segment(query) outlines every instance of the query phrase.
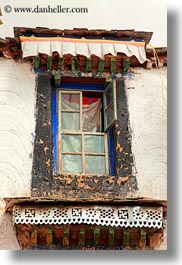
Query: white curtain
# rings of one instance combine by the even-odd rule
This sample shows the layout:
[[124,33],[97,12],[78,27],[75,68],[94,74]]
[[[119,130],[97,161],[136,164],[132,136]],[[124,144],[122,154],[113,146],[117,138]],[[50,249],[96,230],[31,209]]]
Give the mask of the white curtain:
[[[86,132],[100,132],[101,130],[101,110],[102,104],[100,99],[98,99],[98,101],[88,105],[83,105],[82,110],[82,115],[83,131]],[[61,126],[63,130],[69,130],[76,131],[80,129],[80,113],[78,112],[66,112],[62,111],[61,116],[62,116],[61,121]],[[69,111],[70,110],[79,110],[80,108],[79,103],[67,101],[63,96],[61,100],[62,105],[62,109]]]
[[86,132],[100,132],[101,130],[101,110],[102,104],[100,98],[99,100],[89,105],[83,105],[83,110],[82,108],[83,115],[82,113],[83,121],[83,131]]

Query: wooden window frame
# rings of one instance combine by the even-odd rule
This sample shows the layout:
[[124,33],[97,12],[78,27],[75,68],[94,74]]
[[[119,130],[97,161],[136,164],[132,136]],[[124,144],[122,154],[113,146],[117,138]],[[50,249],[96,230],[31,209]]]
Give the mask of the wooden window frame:
[[[103,93],[104,110],[104,131],[106,132],[114,125],[117,120],[117,112],[116,97],[117,99],[116,92],[116,80],[112,80],[105,89]],[[113,119],[109,124],[107,121],[107,116],[106,111],[112,106],[113,108]],[[111,87],[112,91],[112,100],[110,104],[108,106],[106,97],[107,92]]]
[[[90,175],[94,175],[92,174],[100,175],[104,174],[105,175],[109,175],[109,163],[108,148],[107,133],[103,132],[84,132],[83,130],[82,115],[83,115],[82,110],[82,96],[84,91],[63,90],[58,90],[57,98],[58,100],[58,169],[59,173],[64,174],[69,174]],[[64,154],[77,155],[81,155],[82,159],[82,173],[75,172],[73,173],[67,172],[63,172],[62,169],[62,155]],[[99,136],[103,136],[104,138],[104,146],[105,152],[103,153],[97,153],[85,152],[85,148],[84,139],[86,135],[95,136],[93,135]],[[86,167],[85,160],[87,155],[97,156],[101,156],[105,157],[105,173],[86,173]],[[61,124],[61,116],[63,112],[71,112],[75,113],[76,112],[80,114],[80,129],[78,130],[63,130]],[[62,136],[65,135],[80,135],[81,137],[81,144],[82,148],[81,152],[63,152],[62,149]],[[80,110],[63,110],[61,104],[61,100],[62,94],[75,94],[80,95]]]

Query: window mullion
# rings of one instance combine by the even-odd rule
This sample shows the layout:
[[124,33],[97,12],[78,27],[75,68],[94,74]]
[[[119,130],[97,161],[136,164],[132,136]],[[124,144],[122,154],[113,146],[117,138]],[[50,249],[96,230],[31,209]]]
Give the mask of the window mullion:
[[58,168],[59,166],[59,172],[63,171],[62,170],[62,144],[61,146],[62,140],[62,135],[63,134],[59,133],[59,140],[58,147],[59,145],[58,159],[59,163]]
[[85,141],[84,134],[82,131],[82,162],[83,174],[87,173],[86,172],[86,165],[85,162],[86,164],[85,153]]
[[80,113],[80,110],[62,110],[62,112],[67,113]]
[[83,118],[82,117],[83,113],[83,109],[82,102],[83,102],[82,97],[82,92],[80,92],[80,131],[83,132]]
[[105,156],[105,153],[85,153],[85,155],[87,155],[90,156],[88,155],[93,156]]
[[82,92],[80,92],[80,127],[82,139],[82,172],[84,175],[86,171],[85,158],[85,148],[83,128],[83,105]]

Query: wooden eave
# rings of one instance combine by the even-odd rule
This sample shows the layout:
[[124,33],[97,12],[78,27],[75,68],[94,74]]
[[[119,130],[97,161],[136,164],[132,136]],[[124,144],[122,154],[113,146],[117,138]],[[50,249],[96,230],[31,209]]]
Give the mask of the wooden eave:
[[[159,47],[155,48],[155,50],[157,53],[158,54],[167,54],[167,47],[160,47],[158,48]],[[153,48],[146,48],[146,53],[149,54],[153,54]]]
[[[146,45],[150,42],[153,32],[135,31],[134,29],[120,30],[114,30],[94,29],[88,30],[87,28],[59,29],[52,29],[39,27],[35,28],[21,27],[14,27],[14,38],[7,37],[6,39],[0,39],[0,56],[5,56],[6,58],[21,59],[22,57],[22,53],[20,39],[19,37],[24,35],[25,36],[48,37],[62,36],[66,37],[79,38],[83,37],[92,39],[95,38],[101,39],[106,38],[106,39],[123,40],[141,40],[145,41],[146,46],[145,47],[147,59],[151,60],[152,62],[155,61],[154,53],[154,49],[148,45]],[[126,58],[129,59],[130,67],[141,67],[147,68],[147,61],[142,66],[134,55],[128,58],[125,54],[118,53],[116,57],[116,73],[121,73],[122,71],[124,61]],[[155,52],[160,60],[162,58],[163,65],[167,65],[167,50],[166,46],[161,48],[155,48]],[[78,71],[85,72],[86,61],[86,57],[81,55],[77,55]],[[114,57],[110,54],[106,54],[104,60],[104,72],[110,72],[111,64],[111,57]],[[91,58],[91,72],[97,72],[99,60],[98,56],[92,55]],[[71,60],[72,56],[69,54],[63,56],[64,58],[64,70],[69,71],[71,70]],[[45,70],[47,69],[47,55],[43,54],[39,54],[40,60],[40,69]],[[58,66],[59,54],[55,52],[52,55],[52,70],[57,70]],[[25,58],[29,60],[32,62],[33,58]]]
[[88,38],[111,38],[120,40],[125,39],[130,40],[134,39],[135,40],[139,39],[144,41],[146,45],[150,42],[151,38],[152,38],[153,32],[137,31],[133,29],[129,30],[112,30],[98,29],[94,29],[88,30],[90,29],[85,28],[61,29],[52,29],[39,27],[35,28],[21,27],[14,27],[14,35],[15,37],[19,37],[23,35],[26,36],[31,36],[33,35],[37,37],[41,37],[45,36],[50,37],[65,36],[63,37],[70,36],[68,37],[73,36],[79,38],[83,37]]

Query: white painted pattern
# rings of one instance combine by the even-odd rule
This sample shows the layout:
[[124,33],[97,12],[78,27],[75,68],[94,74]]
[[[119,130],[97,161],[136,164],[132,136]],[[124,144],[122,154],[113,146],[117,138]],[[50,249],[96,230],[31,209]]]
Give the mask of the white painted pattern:
[[15,197],[30,196],[30,188],[32,165],[32,158],[35,124],[35,120],[34,116],[36,96],[35,93],[35,75],[31,72],[30,64],[16,62],[12,60],[0,59],[0,151],[0,197]]
[[137,170],[136,174],[139,188],[139,192],[141,196],[164,200],[167,200],[167,68],[146,70],[142,68],[137,68],[137,73],[134,79],[125,81],[127,94],[131,128],[132,132],[132,151],[135,157],[136,169]]
[[74,207],[68,206],[69,207],[59,206],[45,206],[38,205],[26,206],[16,205],[13,209],[13,223],[16,224],[79,224],[83,223],[88,224],[94,224],[107,226],[134,227],[145,227],[162,228],[162,219],[163,215],[162,211],[162,207],[146,207],[134,206],[136,207],[128,206],[121,207],[111,206],[78,206]]

